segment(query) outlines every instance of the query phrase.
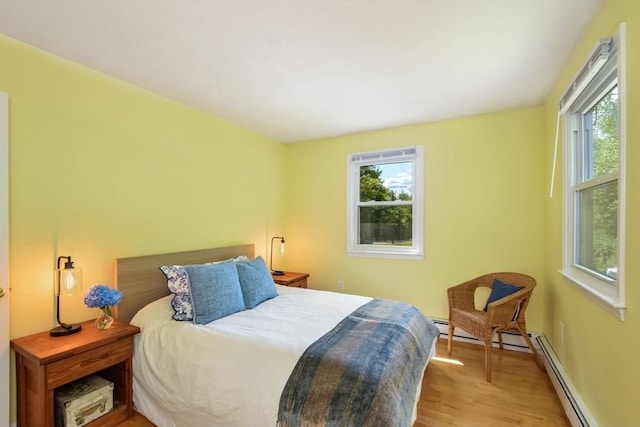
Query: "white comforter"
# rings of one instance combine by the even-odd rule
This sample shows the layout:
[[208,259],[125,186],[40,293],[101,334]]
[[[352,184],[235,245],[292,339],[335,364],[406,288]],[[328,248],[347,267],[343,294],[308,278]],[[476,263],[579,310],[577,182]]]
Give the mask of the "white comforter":
[[133,370],[134,403],[136,410],[160,427],[171,426],[276,426],[280,395],[298,359],[308,346],[330,330],[346,316],[372,298],[344,294],[278,286],[279,296],[250,310],[234,314],[206,325],[199,325],[171,320],[172,310],[168,296],[146,306],[131,321],[142,329],[135,339]]

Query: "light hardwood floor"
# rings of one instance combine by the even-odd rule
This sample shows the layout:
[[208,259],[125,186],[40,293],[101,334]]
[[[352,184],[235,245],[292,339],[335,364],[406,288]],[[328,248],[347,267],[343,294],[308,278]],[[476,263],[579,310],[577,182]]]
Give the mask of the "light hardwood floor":
[[437,348],[437,357],[429,363],[424,379],[415,427],[439,427],[448,426],[471,427],[556,426],[571,427],[547,374],[539,368],[531,354],[505,350],[494,348],[492,356],[492,383],[485,382],[484,359],[484,346],[454,341],[452,355],[448,357],[446,351],[446,338],[440,338]]
[[[446,338],[442,338],[438,341],[436,358],[430,362],[424,378],[418,410],[418,416],[414,427],[442,427],[446,426],[465,427],[521,427],[536,426],[571,427],[568,420],[546,373],[537,366],[531,354],[495,349],[493,353],[493,383],[486,383],[484,369],[484,349],[482,345],[454,342],[452,357],[446,356]],[[153,427],[153,425],[140,414],[136,414],[133,418],[123,423],[118,427]]]

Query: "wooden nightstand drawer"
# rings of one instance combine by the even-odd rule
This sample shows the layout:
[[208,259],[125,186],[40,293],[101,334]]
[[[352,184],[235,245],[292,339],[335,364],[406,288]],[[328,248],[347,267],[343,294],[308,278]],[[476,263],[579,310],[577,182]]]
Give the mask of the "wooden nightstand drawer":
[[310,275],[306,273],[301,273],[291,272],[285,271],[283,275],[274,275],[272,276],[275,283],[286,286],[290,287],[294,287],[307,288],[307,279]]
[[305,276],[305,278],[295,281],[288,283],[287,286],[292,287],[308,288],[307,287],[307,279]]
[[53,363],[47,366],[47,384],[49,389],[51,389],[96,372],[128,359],[132,353],[132,343],[130,339],[121,339],[108,346],[105,346],[84,352]]

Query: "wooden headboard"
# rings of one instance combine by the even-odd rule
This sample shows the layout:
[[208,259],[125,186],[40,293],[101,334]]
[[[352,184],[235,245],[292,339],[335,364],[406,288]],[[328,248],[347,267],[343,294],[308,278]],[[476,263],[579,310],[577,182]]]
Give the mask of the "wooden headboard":
[[229,259],[242,255],[253,258],[255,249],[253,244],[242,245],[165,254],[153,255],[115,259],[115,287],[123,293],[122,302],[114,309],[115,317],[128,323],[139,310],[149,303],[169,294],[170,292],[167,286],[167,279],[158,267],[172,264],[181,265],[198,264]]

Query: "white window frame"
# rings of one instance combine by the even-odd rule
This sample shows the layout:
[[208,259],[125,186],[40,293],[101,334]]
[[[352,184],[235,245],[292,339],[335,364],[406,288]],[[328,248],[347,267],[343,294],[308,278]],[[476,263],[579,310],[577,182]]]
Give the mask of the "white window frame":
[[[625,309],[625,255],[626,133],[626,36],[625,25],[622,23],[610,41],[608,56],[591,74],[587,72],[593,63],[593,55],[560,102],[560,113],[564,115],[564,213],[563,268],[561,272],[576,289],[618,318],[624,321]],[[586,187],[590,187],[618,180],[618,252],[617,279],[613,279],[586,269],[577,264],[577,235],[576,228],[578,219],[577,193]],[[587,181],[581,177],[581,170],[583,139],[575,136],[581,126],[581,115],[588,111],[616,84],[618,88],[619,164],[618,170]],[[588,81],[577,81],[581,77],[587,76]],[[602,40],[596,51],[602,46]]]
[[[347,252],[349,256],[410,259],[422,259],[424,255],[423,250],[423,163],[423,147],[419,146],[407,147],[350,154],[347,157]],[[362,244],[358,243],[360,192],[360,166],[412,161],[412,167],[412,246],[408,247],[400,246]]]

